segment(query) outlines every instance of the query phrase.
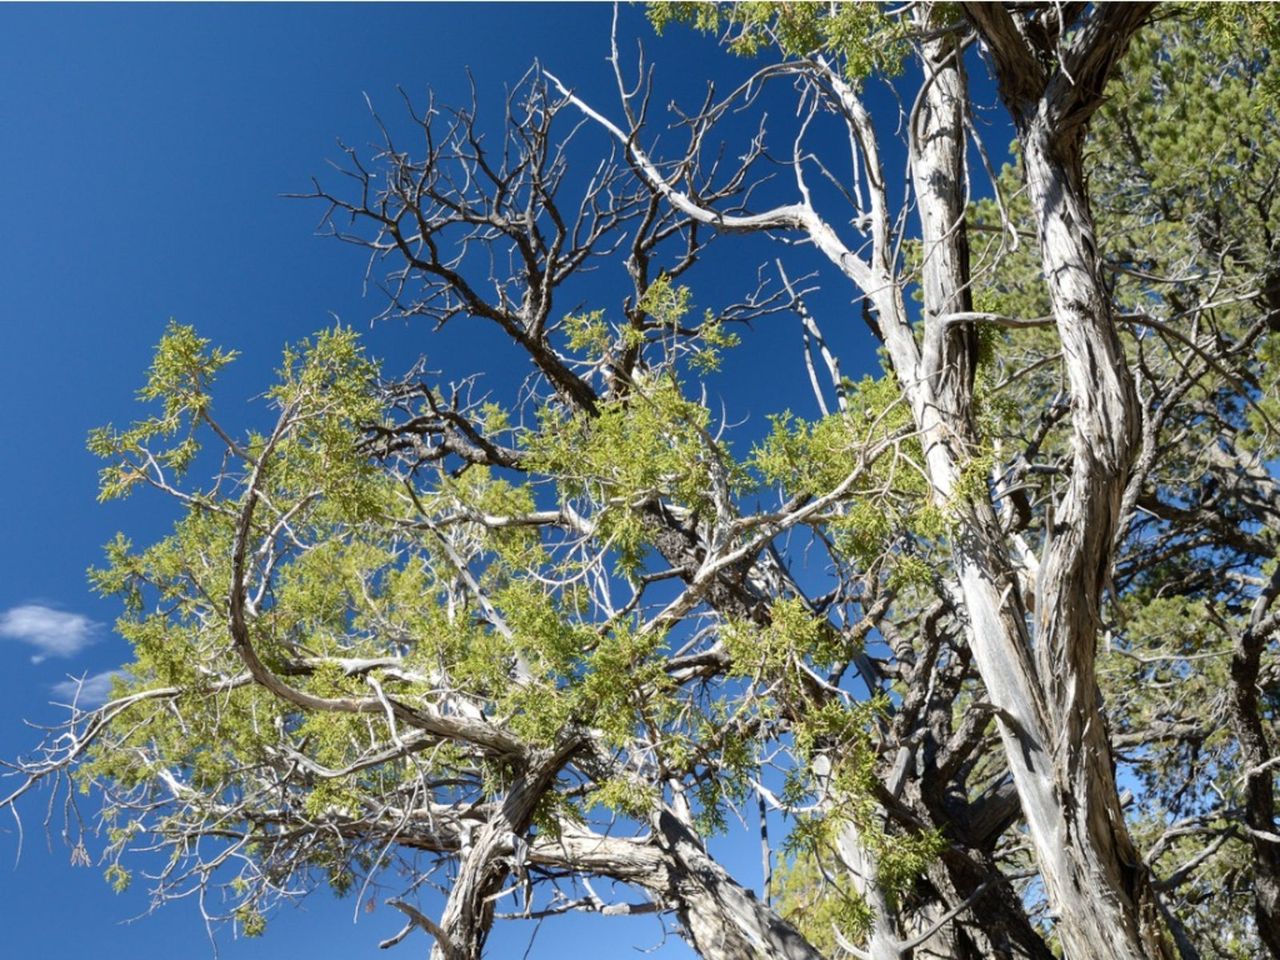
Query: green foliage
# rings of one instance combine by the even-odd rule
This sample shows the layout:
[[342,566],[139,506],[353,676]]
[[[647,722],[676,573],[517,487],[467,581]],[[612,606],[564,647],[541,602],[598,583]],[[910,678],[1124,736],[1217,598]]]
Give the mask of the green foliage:
[[647,288],[639,303],[639,308],[653,318],[662,327],[677,327],[690,311],[692,300],[692,292],[686,285],[675,286],[667,275],[663,274]]
[[727,809],[730,804],[741,807],[750,793],[750,777],[756,770],[755,742],[733,721],[731,704],[722,700],[712,704],[698,722],[693,741],[697,747],[704,770],[696,782],[696,806],[695,825],[705,837],[725,832],[728,826]]
[[161,400],[165,419],[173,419],[187,413],[200,413],[208,406],[208,391],[216,372],[237,356],[236,351],[224,351],[218,348],[208,349],[211,341],[197,336],[193,327],[179,324],[171,320],[156,350],[146,384],[139,392],[139,398],[144,401]]
[[[181,690],[170,706],[143,700],[131,713],[138,723],[100,737],[79,774],[82,785],[109,781],[124,790],[149,783],[163,770],[181,771],[192,788],[215,798],[272,757],[279,731],[286,728],[322,769],[341,770],[378,735],[364,720],[350,715],[293,715],[287,705],[253,685],[219,686],[217,678],[238,675],[244,666],[230,647],[225,605],[239,504],[225,495],[221,479],[208,492],[181,496],[186,509],[169,536],[138,552],[123,535],[106,546],[107,565],[89,573],[96,591],[123,596],[126,612],[116,627],[133,648],[134,659],[114,695],[168,686]],[[392,506],[386,486],[361,449],[365,428],[380,417],[374,365],[363,356],[354,333],[336,328],[288,350],[272,399],[287,412],[280,438],[262,474],[263,510],[288,517],[291,545],[284,547],[269,605],[250,623],[256,649],[272,670],[295,670],[298,656],[349,656],[381,649],[373,638],[386,621],[432,618],[433,592],[407,592],[395,546],[359,535],[357,526],[382,515]],[[142,479],[165,484],[174,477],[156,474],[148,444],[186,427],[190,446],[201,442],[196,430],[215,432],[233,464],[264,455],[261,435],[236,443],[210,418],[212,375],[234,355],[214,349],[187,327],[171,326],[161,343],[140,400],[161,403],[164,414],[121,435],[107,428],[93,433],[90,449],[115,462],[104,471],[104,496],[120,495]],[[317,817],[338,810],[354,813],[381,777],[399,777],[393,765],[356,774],[319,777],[296,797],[300,808]],[[324,663],[294,682],[321,696],[364,695],[367,685]],[[246,932],[261,931],[261,914],[247,906],[241,921]]]
[[[862,462],[867,451],[911,427],[911,414],[902,399],[898,384],[890,374],[879,378],[866,377],[846,387],[847,410],[811,423],[799,420],[787,411],[770,418],[772,427],[769,436],[753,450],[750,464],[766,483],[779,485],[790,495],[819,496],[835,487]],[[891,457],[880,463],[867,465],[870,469],[867,479],[858,489],[870,491],[892,471]]]
[[236,915],[236,919],[240,925],[241,932],[244,936],[254,938],[264,934],[266,927],[266,918],[255,909],[249,906],[238,908]]
[[[822,517],[839,553],[864,570],[884,565],[890,587],[900,590],[932,583],[936,562],[918,551],[944,538],[950,528],[946,506],[936,503],[922,473],[923,450],[911,434],[914,423],[895,379],[888,375],[845,384],[846,410],[812,422],[801,421],[788,412],[772,417],[770,434],[753,450],[749,465],[766,483],[778,484],[789,497],[810,498],[829,494],[857,472],[854,482],[845,486],[842,498]],[[974,458],[968,478],[991,468],[990,458]],[[985,475],[979,483],[967,485],[956,496],[985,492]],[[917,552],[901,549],[908,538],[916,540]]]
[[[1203,19],[1203,36],[1209,36],[1218,47],[1238,44],[1254,56],[1265,59],[1270,64],[1274,50],[1280,46],[1280,10],[1272,3],[1219,2],[1188,4],[1193,16]],[[1257,118],[1261,119],[1280,102],[1280,72],[1270,68],[1257,75],[1258,96],[1254,104]]]
[[858,81],[876,72],[891,76],[899,72],[908,49],[904,21],[886,15],[880,3],[797,3],[774,0],[745,0],[733,3],[649,2],[647,16],[659,34],[670,24],[687,24],[704,33],[726,32],[729,49],[739,55],[754,56],[774,44],[785,57],[800,57],[822,52],[838,58],[848,79]]
[[604,310],[596,310],[590,312],[566,317],[564,323],[570,349],[583,352],[593,359],[598,359],[606,355],[612,342],[612,337],[608,325],[604,322]]
[[601,639],[587,659],[583,676],[576,691],[577,708],[585,722],[600,729],[608,743],[620,749],[628,743],[650,706],[641,699],[643,690],[659,695],[664,682],[662,663],[651,656],[663,645],[662,635],[653,632],[643,634],[626,623],[616,623]]
[[848,881],[837,855],[841,834],[850,828],[877,866],[876,884],[892,904],[905,895],[946,845],[938,831],[911,833],[886,830],[886,822],[875,798],[877,756],[872,735],[876,720],[887,712],[888,702],[878,699],[852,705],[830,702],[806,714],[793,730],[796,754],[811,767],[819,755],[830,768],[820,784],[805,783],[799,770],[788,788],[788,800],[798,802],[811,790],[840,799],[826,815],[802,815],[786,839],[787,862],[780,872],[780,904],[785,915],[816,945],[835,944],[831,928],[834,923],[852,942],[864,942],[874,918],[869,907]]
[[118,864],[113,863],[108,866],[104,873],[105,880],[111,885],[114,892],[118,894],[126,891],[130,885],[132,878],[131,872],[125,869]]
[[643,820],[655,806],[656,790],[650,785],[621,777],[607,779],[592,795],[592,804],[638,820]]
[[[105,459],[101,497],[123,497],[142,482],[175,496],[182,512],[168,535],[142,548],[118,535],[90,582],[126,608],[116,627],[135,657],[113,694],[178,690],[138,702],[99,738],[79,772],[81,786],[107,785],[113,849],[140,842],[140,823],[111,815],[124,795],[150,802],[178,783],[184,809],[154,815],[184,845],[194,825],[245,831],[246,870],[232,885],[233,915],[248,936],[262,932],[265,896],[299,870],[345,894],[375,858],[344,838],[386,815],[388,797],[453,805],[468,817],[502,798],[527,760],[580,736],[590,742],[538,801],[532,828],[549,836],[596,810],[643,822],[678,784],[705,835],[720,831],[771,757],[790,756],[784,802],[825,811],[797,819],[789,833],[780,904],[816,946],[836,952],[831,925],[858,941],[873,919],[834,857],[838,838],[850,830],[878,865],[877,884],[896,904],[944,848],[940,833],[895,826],[877,800],[898,706],[923,649],[927,619],[942,639],[931,692],[954,727],[980,693],[966,663],[963,613],[942,585],[954,578],[953,542],[966,504],[992,497],[992,479],[1029,448],[1038,468],[1020,477],[1033,507],[1017,529],[1033,553],[1047,540],[1045,503],[1061,502],[1073,450],[1055,329],[980,326],[973,412],[979,440],[964,451],[950,502],[941,502],[923,476],[924,452],[893,374],[842,384],[847,410],[809,422],[784,411],[746,458],[736,463],[684,378],[711,373],[738,339],[711,310],[698,315],[691,290],[661,273],[616,323],[604,308],[565,316],[547,342],[571,369],[596,373],[625,355],[634,365],[587,414],[536,384],[529,406],[459,400],[447,428],[500,441],[508,453],[487,468],[445,448],[436,421],[456,398],[393,395],[353,332],[337,327],[289,349],[268,400],[282,417],[276,429],[234,438],[212,418],[214,375],[234,357],[177,324],[164,334],[140,399],[158,411],[124,430],[95,430],[89,448]],[[1089,167],[1099,246],[1118,310],[1158,312],[1196,342],[1231,342],[1256,321],[1256,301],[1180,314],[1208,289],[1258,290],[1276,264],[1275,115],[1265,96],[1276,75],[1265,42],[1276,16],[1216,7],[1138,41],[1092,128]],[[1229,831],[1213,804],[1241,805],[1232,738],[1212,706],[1228,683],[1228,654],[1260,567],[1219,546],[1244,540],[1275,547],[1254,514],[1204,498],[1205,455],[1226,431],[1267,458],[1278,449],[1234,387],[1206,366],[1189,416],[1171,420],[1148,484],[1176,519],[1156,515],[1126,544],[1107,605],[1099,678],[1113,734],[1141,743],[1118,754],[1125,773],[1143,784],[1133,825],[1146,846],[1183,815]],[[901,23],[877,4],[652,4],[652,21],[726,31],[735,53],[832,54],[851,79],[894,69],[905,48]],[[999,186],[1020,244],[1013,250],[993,200],[972,204],[976,309],[1028,320],[1050,313],[1031,213],[1016,163],[1002,170]],[[671,585],[688,582],[717,535],[732,549],[763,531],[770,550],[790,535],[811,546],[825,568],[794,573],[840,585],[813,605],[760,589],[761,571],[728,570],[717,586],[746,596],[731,618],[704,594],[679,624],[652,619]],[[464,717],[522,742],[516,752],[428,735],[407,752],[387,749],[413,729],[376,709],[353,713],[304,709],[248,681],[227,620],[233,558],[248,504],[248,634],[256,653],[283,682],[317,698],[394,698],[399,715]],[[874,609],[889,612],[869,641],[897,660],[884,694],[856,703],[843,695],[863,631],[839,628]],[[1280,334],[1264,333],[1243,367],[1251,400],[1280,421]],[[1228,836],[1195,882],[1248,891],[1249,856],[1243,840]],[[1125,350],[1144,375],[1186,364],[1168,340],[1125,334]],[[1001,754],[981,744],[973,772],[945,787],[972,793],[1006,775]],[[1157,867],[1166,876],[1205,848],[1189,836],[1162,848]],[[396,417],[417,418],[391,453],[372,442]],[[195,463],[222,459],[208,487],[180,489]],[[1204,724],[1194,740],[1140,738],[1189,720]],[[792,528],[778,523],[765,499],[814,512]],[[1248,589],[1208,583],[1202,569],[1218,561]],[[1250,934],[1224,910],[1234,951]],[[1138,555],[1152,542],[1166,555],[1144,567]],[[1172,262],[1183,280],[1146,280]],[[224,811],[235,802],[256,813],[240,822]],[[1196,907],[1193,923],[1211,929],[1211,911]],[[128,872],[111,866],[108,882],[125,885]]]
[[856,944],[864,944],[874,921],[874,915],[864,899],[852,888],[830,856],[821,858],[806,847],[784,862],[775,873],[779,894],[777,899],[780,913],[801,932],[809,942],[825,956],[838,956],[840,948],[833,929],[838,929],[845,938]]
[[725,329],[725,324],[708,311],[698,329],[699,345],[690,356],[689,365],[697,372],[705,374],[719,371],[723,351],[737,346],[740,342],[740,336]]
[[952,493],[953,503],[959,504],[987,497],[989,493],[989,485],[992,471],[996,464],[994,455],[990,453],[980,453],[975,455],[971,454],[965,461],[956,480]]
[[285,351],[279,383],[269,394],[284,409],[293,411],[298,424],[285,441],[274,481],[296,495],[303,495],[316,486],[322,493],[326,511],[352,522],[375,516],[387,506],[387,490],[360,444],[368,427],[379,422],[383,411],[375,392],[377,365],[365,357],[353,330],[336,327]]
[[652,350],[649,359],[654,369],[670,369],[683,358],[696,374],[709,374],[719,369],[723,351],[738,345],[739,337],[726,329],[723,321],[710,310],[705,311],[702,322],[690,325],[686,319],[692,311],[692,291],[687,286],[677,285],[664,273],[649,284],[640,298],[630,324],[619,327],[609,323],[602,309],[565,317],[562,325],[569,349],[583,354],[593,362],[605,359],[615,352]]
[[598,529],[617,555],[619,570],[633,572],[639,568],[648,542],[641,508],[661,497],[696,512],[710,508],[711,472],[719,456],[706,433],[710,414],[701,404],[685,399],[674,376],[658,376],[639,383],[630,395],[601,403],[597,415],[575,414],[570,416],[555,408],[544,409],[537,435],[529,438],[530,465],[555,479],[562,501],[583,500],[599,506]]
[[[90,452],[102,458],[115,461],[100,472],[99,501],[126,497],[137,484],[147,479],[149,459],[175,477],[181,477],[191,465],[200,449],[195,433],[207,418],[210,405],[209,390],[219,370],[237,357],[235,352],[209,348],[210,341],[197,336],[193,328],[171,321],[155,352],[145,385],[137,394],[143,402],[160,402],[161,413],[135,423],[123,432],[108,425],[91,431],[87,445]],[[147,448],[155,440],[172,441],[170,445],[154,450]]]
[[721,639],[731,659],[731,670],[737,675],[761,678],[774,678],[784,675],[794,663],[805,660],[824,668],[849,659],[854,652],[847,649],[826,621],[811,614],[799,600],[782,598],[771,605],[768,627],[760,628],[750,624],[729,623],[721,630]]

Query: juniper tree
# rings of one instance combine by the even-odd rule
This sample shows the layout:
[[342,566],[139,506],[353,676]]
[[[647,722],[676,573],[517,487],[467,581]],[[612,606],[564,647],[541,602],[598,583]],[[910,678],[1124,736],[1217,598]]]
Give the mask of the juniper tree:
[[[491,145],[473,107],[412,112],[418,143],[348,156],[353,192],[315,184],[334,232],[385,265],[390,313],[442,324],[496,324],[532,366],[520,388],[486,392],[474,369],[440,375],[373,362],[341,327],[289,349],[269,395],[275,426],[237,437],[215,415],[215,375],[235,356],[179,324],[164,335],[142,392],[154,415],[92,436],[106,498],[150,487],[182,507],[172,536],[141,548],[119,537],[92,582],[125,603],[118,627],[136,656],[104,707],[76,712],[20,775],[11,803],[40,781],[77,782],[101,798],[109,877],[128,883],[131,849],[166,850],[157,899],[199,891],[204,909],[260,934],[270,907],[325,880],[339,891],[385,890],[407,921],[388,946],[423,930],[436,958],[478,958],[494,921],[585,911],[665,914],[704,958],[1121,957],[1280,955],[1280,869],[1273,799],[1276,484],[1277,176],[1270,13],[1143,4],[799,5],[652,5],[660,30],[691,22],[757,62],[748,83],[676,111],[680,150],[659,142],[649,73],[630,74],[614,43],[614,99],[535,67],[508,96],[502,141]],[[756,437],[707,399],[727,351],[752,351],[754,326],[797,321],[803,339],[794,371],[822,414],[811,420],[780,409]],[[733,814],[785,814],[785,846],[760,891],[716,862],[705,843]],[[746,232],[779,242],[757,284],[726,296],[699,280],[700,262]],[[798,121],[781,141],[762,124],[741,152],[721,150],[726,128],[776,86],[796,98]],[[969,87],[987,69],[1018,139],[998,172]],[[881,347],[882,372],[852,381],[825,331],[865,322]],[[849,314],[817,315],[811,289],[817,264],[855,300]],[[612,271],[616,298],[581,307],[568,292],[589,269]],[[884,161],[892,136],[905,142],[905,200]],[[881,116],[868,90],[883,82],[901,96],[902,112]],[[584,172],[573,167],[587,142],[603,152]]]

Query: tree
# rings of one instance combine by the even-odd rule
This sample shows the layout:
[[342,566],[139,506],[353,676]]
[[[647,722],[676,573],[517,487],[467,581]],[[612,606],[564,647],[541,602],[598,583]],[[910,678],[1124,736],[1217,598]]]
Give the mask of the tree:
[[[366,358],[354,334],[338,327],[285,352],[270,430],[238,438],[213,415],[212,383],[232,355],[177,324],[161,340],[143,394],[160,412],[127,428],[96,431],[104,498],[151,486],[183,506],[173,536],[139,550],[121,536],[93,583],[125,601],[119,628],[138,658],[103,708],[73,712],[6,802],[47,778],[74,777],[103,796],[110,877],[125,883],[130,848],[168,850],[159,899],[225,883],[236,923],[260,933],[269,907],[324,877],[339,891],[400,880],[393,903],[442,960],[478,958],[495,919],[590,911],[668,913],[703,958],[1132,957],[1280,955],[1280,863],[1273,794],[1276,478],[1277,184],[1272,13],[1130,4],[652,5],[659,29],[690,21],[763,62],[742,87],[677,115],[683,148],[662,153],[651,120],[651,73],[632,81],[614,43],[618,101],[610,105],[535,67],[508,96],[501,143],[491,147],[475,109],[411,111],[420,155],[382,126],[386,148],[369,160],[349,151],[350,193],[315,184],[335,234],[388,263],[389,312],[443,324],[496,323],[533,365],[521,388],[484,395],[474,377],[442,382],[420,365],[397,376]],[[818,420],[779,411],[748,451],[702,389],[730,350],[751,350],[751,321],[797,315]],[[787,816],[785,856],[758,896],[710,855],[704,841],[749,801]],[[822,329],[851,321],[810,312],[817,268],[849,287],[882,351],[883,374],[849,381]],[[696,286],[699,265],[741,233],[781,242],[769,283],[727,296]],[[982,56],[1017,138],[1013,162],[996,174],[981,140],[970,73]],[[760,126],[734,161],[721,144],[776,86],[793,91],[798,119],[783,142]],[[570,305],[585,273],[598,265],[625,279],[621,297],[586,309]],[[883,160],[895,128],[904,139],[909,194],[898,203]],[[867,90],[882,80],[903,96],[901,115],[877,116]],[[610,904],[590,882],[598,877],[644,894]],[[434,882],[446,893],[434,917],[419,893]],[[985,166],[992,196],[975,201],[970,183]]]

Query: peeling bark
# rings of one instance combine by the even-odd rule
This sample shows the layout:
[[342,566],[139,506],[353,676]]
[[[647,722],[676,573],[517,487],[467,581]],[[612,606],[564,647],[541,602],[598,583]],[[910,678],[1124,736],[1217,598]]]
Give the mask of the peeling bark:
[[[1085,121],[1099,102],[1106,77],[1149,10],[1146,4],[1097,7],[1071,43],[1040,50],[1017,30],[1018,23],[1002,6],[974,4],[967,7],[992,52],[1002,93],[1020,135],[1029,200],[1036,220],[1044,273],[1062,346],[1072,404],[1073,466],[1069,488],[1058,510],[1041,570],[1034,665],[1019,657],[1012,684],[997,684],[991,699],[1002,708],[1002,733],[1042,877],[1058,917],[1058,934],[1068,957],[1167,958],[1173,955],[1151,879],[1128,834],[1120,804],[1094,670],[1101,591],[1108,578],[1123,494],[1140,436],[1140,408],[1110,311],[1110,298],[1101,278],[1081,159]],[[974,649],[985,681],[1007,666],[979,645]],[[1051,53],[1061,60],[1051,72],[1045,67]]]
[[[1021,136],[1029,197],[1036,218],[1045,275],[1062,344],[1073,404],[1074,462],[1070,488],[1060,510],[1040,578],[1042,595],[1034,644],[997,515],[985,497],[966,508],[965,534],[957,545],[959,578],[970,621],[974,657],[993,703],[1024,815],[1051,903],[1058,914],[1058,934],[1069,957],[1163,958],[1173,956],[1150,880],[1125,826],[1093,669],[1101,592],[1109,574],[1121,500],[1140,433],[1139,408],[1100,275],[1081,163],[1084,124],[1099,99],[1107,75],[1148,11],[1143,5],[1095,12],[1064,56],[1072,64],[1050,74],[1043,66],[1047,51],[1034,49],[1016,19],[997,5],[971,5],[969,12],[992,50],[1003,94]],[[930,470],[942,496],[950,496],[970,433],[959,415],[966,405],[947,397],[964,362],[963,347],[941,329],[926,333],[920,380],[931,384],[955,450],[940,442],[929,446]],[[968,309],[958,294],[967,279],[928,239],[930,205],[945,211],[950,197],[942,189],[929,196],[929,184],[946,184],[945,156],[914,149],[913,170],[926,230],[926,311],[932,318]],[[953,237],[954,260],[964,261]],[[946,142],[934,136],[925,146]]]
[[654,818],[655,843],[666,857],[665,888],[660,892],[675,909],[691,945],[703,960],[823,960],[822,956],[802,935],[747,889],[735,882],[722,867],[709,856],[696,836],[670,810],[662,809]]
[[505,852],[523,843],[539,799],[569,758],[582,744],[571,738],[552,753],[535,758],[529,773],[517,777],[497,813],[476,832],[469,850],[464,851],[437,930],[432,931],[437,940],[431,954],[432,960],[480,960],[493,921],[496,897],[511,874],[511,861]]
[[1277,617],[1266,615],[1280,589],[1280,568],[1276,570],[1268,586],[1255,602],[1248,625],[1238,638],[1231,659],[1230,714],[1238,741],[1244,781],[1244,817],[1254,855],[1254,912],[1259,935],[1273,957],[1280,957],[1280,845],[1276,839],[1273,757],[1260,713],[1258,690],[1261,655],[1269,634],[1277,628]]

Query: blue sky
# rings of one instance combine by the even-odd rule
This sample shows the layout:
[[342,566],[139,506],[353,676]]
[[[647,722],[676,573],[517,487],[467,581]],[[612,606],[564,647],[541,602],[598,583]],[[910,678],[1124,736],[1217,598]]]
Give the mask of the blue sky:
[[[385,305],[376,292],[364,297],[360,251],[314,235],[323,208],[281,195],[303,190],[339,156],[336,136],[360,147],[375,139],[363,94],[390,115],[398,109],[397,83],[416,95],[433,86],[442,103],[464,103],[469,66],[490,103],[536,58],[608,109],[617,105],[606,68],[610,8],[605,5],[476,5],[172,6],[0,6],[0,378],[0,435],[4,544],[0,562],[0,758],[17,756],[39,739],[22,721],[50,722],[68,676],[99,676],[127,660],[127,649],[110,631],[116,605],[90,595],[83,575],[118,529],[143,543],[163,533],[173,515],[149,496],[103,506],[95,503],[97,463],[83,449],[89,428],[137,416],[134,400],[153,345],[171,316],[243,355],[223,379],[221,414],[233,424],[258,423],[263,410],[248,400],[266,386],[283,344],[340,320],[367,331],[371,350],[394,372],[427,351],[434,366],[459,374],[485,369],[493,382],[523,376],[524,369],[499,338],[473,329],[436,337],[425,327],[392,322],[369,331],[369,319]],[[26,839],[20,863],[13,824],[0,821],[0,955],[52,958],[212,956],[194,904],[177,904],[133,924],[121,922],[146,910],[145,882],[121,897],[110,892],[98,867],[75,867],[57,835],[45,842],[45,792],[24,804]],[[354,904],[320,896],[273,919],[263,940],[218,939],[222,957],[387,957],[375,944],[400,928],[399,915],[382,906],[353,926]],[[720,388],[731,412],[760,426],[763,413],[789,406],[812,416],[812,399],[760,393],[780,363],[803,383],[797,323],[783,318],[761,325],[729,367]],[[598,955],[602,944],[653,946],[662,939],[655,920],[577,919],[547,922],[529,956]],[[624,36],[641,37],[672,90],[709,68],[724,80],[741,73],[742,64],[723,63],[708,41],[677,29],[659,41],[631,8],[623,12]],[[845,289],[820,303],[841,314],[831,338],[845,346],[844,368],[856,377],[875,361]],[[731,842],[721,845],[729,863],[756,880],[757,849]],[[499,931],[494,956],[522,953],[532,927]],[[763,262],[779,253],[759,243],[731,247],[732,263]],[[391,951],[420,956],[428,945],[420,938]],[[672,940],[658,956],[687,956]]]

